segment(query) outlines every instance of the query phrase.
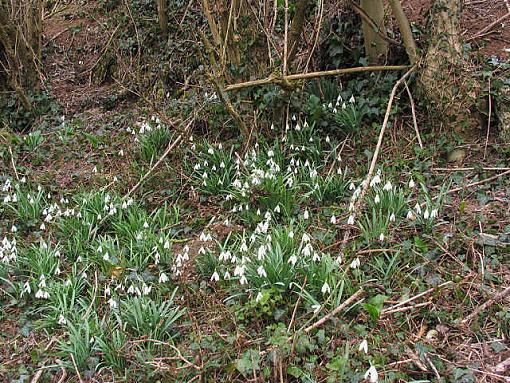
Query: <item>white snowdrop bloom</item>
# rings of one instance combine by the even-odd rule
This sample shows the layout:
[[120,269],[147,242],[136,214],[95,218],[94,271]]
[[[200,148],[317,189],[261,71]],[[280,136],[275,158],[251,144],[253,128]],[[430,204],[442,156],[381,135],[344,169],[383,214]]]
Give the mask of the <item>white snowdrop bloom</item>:
[[342,175],[343,173],[341,167],[338,168],[336,173],[338,174],[336,175]]
[[312,260],[315,262],[319,262],[321,259],[321,257],[319,253],[315,252],[313,254]]
[[321,289],[322,294],[330,293],[331,291],[331,289],[328,283],[326,282],[325,281]]
[[335,225],[337,222],[336,216],[334,214],[332,217],[331,215],[330,222],[331,224]]
[[43,288],[47,287],[46,286],[45,277],[43,273],[40,277],[40,281],[38,285],[38,287]]
[[296,121],[297,120],[296,115],[293,115],[292,117],[292,121]]
[[293,266],[297,263],[297,259],[296,254],[295,256],[294,254],[289,257],[288,262],[289,263]]
[[159,279],[159,284],[168,282],[169,279],[167,275],[164,272],[160,274]]
[[415,208],[414,206],[415,211],[419,214],[421,214],[422,210],[421,211],[421,207],[419,203],[416,203]]
[[257,269],[257,274],[261,277],[266,278],[267,276],[267,274],[263,266],[261,264]]
[[311,255],[313,249],[310,243],[308,243],[303,247],[302,252],[303,256],[308,257]]
[[379,241],[383,242],[385,238],[385,236],[382,232],[379,237]]
[[225,165],[224,161],[221,161],[220,165],[219,165],[221,169],[224,169],[226,165]]
[[204,247],[203,246],[201,247],[200,248],[198,252],[199,255],[202,255],[206,253],[206,251]]
[[360,265],[360,260],[359,258],[356,258],[350,263],[350,267],[353,269],[355,269],[359,267]]
[[108,301],[108,303],[110,307],[110,308],[114,309],[118,308],[118,302],[112,298],[111,297]]
[[258,249],[257,254],[257,259],[259,260],[263,260],[267,252],[267,247],[265,245],[261,245]]
[[231,255],[230,251],[224,251],[220,252],[219,260],[222,261],[228,261],[230,259]]
[[40,289],[36,292],[35,297],[38,299],[49,299],[49,293],[46,291],[42,291],[44,290]]
[[430,218],[436,218],[438,215],[438,209],[433,209],[430,214]]
[[353,225],[354,223],[354,216],[352,215],[350,215],[347,222],[348,225]]
[[246,242],[243,240],[242,244],[241,242],[240,250],[243,252],[247,252],[248,250],[248,248]]
[[170,244],[169,240],[166,240],[164,243],[164,249],[170,249]]
[[360,344],[358,350],[360,352],[364,352],[366,355],[368,352],[368,343],[366,339],[364,339]]
[[295,238],[294,237],[294,233],[295,232],[291,231],[288,233],[288,237],[291,239]]
[[129,285],[131,286],[127,289],[127,293],[130,294],[134,294],[135,292],[135,287],[133,285]]
[[409,188],[413,188],[415,187],[415,183],[413,179],[411,178],[408,184]]
[[3,202],[7,204],[8,203],[12,201],[10,200],[12,200],[10,195],[6,195],[3,200]]
[[104,261],[109,261],[110,258],[108,252],[107,252],[102,256],[104,257],[102,257]]
[[327,135],[325,141],[325,142],[329,144],[330,143],[330,139],[329,135]]
[[342,108],[344,111],[347,107],[347,106],[345,102],[343,102],[342,104]]
[[244,276],[241,276],[240,280],[240,284],[243,285],[248,283],[246,276],[242,275]]
[[373,366],[371,366],[366,372],[364,376],[365,380],[369,380],[370,383],[377,383],[378,381],[378,373],[375,367]]
[[11,230],[12,233],[16,233],[18,230],[16,226],[14,225],[12,225]]
[[152,286],[149,286],[144,283],[142,287],[142,291],[143,295],[149,295],[152,289]]
[[120,156],[124,156],[124,152],[123,149],[120,149],[118,153],[119,155]]
[[259,291],[256,297],[256,302],[258,303],[263,297],[262,293]]
[[220,277],[217,271],[215,270],[210,279],[210,281],[212,281],[216,282],[220,280]]
[[390,223],[391,222],[395,222],[396,218],[395,214],[393,213],[392,213],[389,218]]
[[413,220],[415,216],[414,215],[412,211],[410,210],[409,210],[406,216],[407,219]]
[[425,209],[424,213],[423,214],[424,219],[427,219],[425,220],[429,219],[430,215],[429,211],[427,210],[429,209]]
[[229,272],[227,270],[224,275],[224,280],[230,280],[231,276]]
[[245,266],[243,265],[237,265],[234,270],[234,276],[243,276],[245,271]]
[[148,227],[149,229],[149,225],[147,221],[145,221],[143,225],[143,228],[147,229]]
[[65,283],[64,281],[64,286],[68,287],[71,286],[72,283],[70,279],[66,279]]
[[28,281],[24,283],[23,288],[23,293],[27,293],[30,294],[31,292],[31,288],[29,283]]
[[18,202],[17,194],[13,194],[12,197],[12,202],[16,203],[17,202]]
[[377,204],[381,203],[380,202],[380,199],[379,194],[377,194],[374,199],[374,203]]
[[81,256],[78,256],[76,260],[77,262],[81,263],[83,261]]
[[217,171],[216,165],[212,165],[214,166],[210,169],[213,171]]
[[211,146],[208,150],[208,154],[212,154],[210,155],[214,154],[214,150]]
[[370,182],[369,186],[372,187],[373,187],[381,182],[381,178],[379,174],[376,174],[372,179]]
[[309,219],[309,214],[308,210],[305,210],[303,216],[304,219],[307,220]]
[[58,319],[58,323],[62,325],[65,325],[67,323],[65,317],[61,314],[60,314]]
[[97,166],[94,166],[93,171],[92,169],[93,173],[97,173],[98,171]]
[[355,100],[354,95],[351,95],[350,100],[349,98],[349,102],[353,104],[354,102],[355,104]]
[[390,181],[387,181],[383,188],[383,190],[387,191],[391,191],[393,186],[392,185]]
[[105,291],[105,296],[109,296],[111,295],[111,291],[110,286],[108,286],[106,287],[104,293]]
[[303,233],[302,238],[302,242],[305,243],[310,241],[310,237],[307,233]]
[[23,176],[20,181],[22,183],[26,183],[27,180],[25,176]]
[[43,221],[47,222],[51,222],[53,218],[54,217],[50,214],[52,213],[48,213],[46,216],[45,220]]

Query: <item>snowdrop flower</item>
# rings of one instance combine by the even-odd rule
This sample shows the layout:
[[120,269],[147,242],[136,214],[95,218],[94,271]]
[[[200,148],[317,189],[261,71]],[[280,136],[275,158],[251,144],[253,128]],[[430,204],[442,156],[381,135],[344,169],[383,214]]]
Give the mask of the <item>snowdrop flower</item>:
[[379,237],[379,241],[383,242],[385,238],[385,236],[382,232]]
[[160,278],[159,276],[159,281],[160,285],[161,283],[165,283],[169,280],[168,276],[164,273],[161,273]]
[[387,191],[391,191],[392,189],[392,185],[390,181],[387,181],[383,188],[383,190]]
[[409,188],[411,188],[411,189],[415,187],[415,183],[413,179],[411,178],[408,184]]
[[263,297],[262,293],[259,291],[256,297],[256,302],[258,303]]
[[349,186],[349,190],[351,191],[355,189],[356,187],[354,183],[352,181]]
[[92,169],[93,173],[97,173],[98,171],[97,166],[94,166],[93,171]]
[[355,103],[355,99],[353,95],[352,94],[349,100],[350,103]]
[[214,281],[215,282],[219,281],[220,278],[218,272],[215,270],[210,279],[210,281]]
[[395,222],[396,218],[395,214],[393,213],[392,213],[389,218],[390,223],[391,222]]
[[355,269],[359,267],[360,265],[360,259],[358,258],[356,258],[351,262],[350,267],[353,269]]
[[297,263],[297,259],[296,255],[293,254],[293,255],[289,257],[288,262],[289,263],[293,266]]
[[227,270],[224,275],[224,279],[226,280],[230,280],[231,276],[229,272]]
[[430,218],[436,218],[438,214],[438,209],[433,209],[430,214]]
[[214,154],[214,150],[211,146],[208,150],[208,154],[212,154],[210,155]]
[[257,270],[257,274],[261,277],[266,278],[267,276],[267,274],[263,266],[261,266],[263,265],[259,266]]
[[303,216],[304,219],[307,220],[309,219],[309,214],[308,210],[305,210]]
[[35,296],[36,298],[41,299],[49,299],[49,293],[46,291],[42,291],[44,290],[40,289],[36,292]]
[[422,210],[421,211],[421,207],[419,203],[416,203],[415,207],[414,207],[417,213],[420,214],[421,214]]
[[369,186],[372,187],[373,187],[381,182],[381,179],[379,174],[376,174],[372,179],[370,182]]
[[377,194],[374,199],[374,203],[377,204],[381,203],[380,202],[380,199],[379,194]]
[[199,249],[198,254],[201,255],[202,255],[206,253],[206,251],[204,247],[203,246]]
[[368,343],[366,339],[364,339],[360,344],[358,350],[359,352],[363,351],[366,355],[368,352]]
[[366,372],[364,376],[364,377],[367,381],[368,379],[370,383],[377,383],[378,381],[378,373],[375,367],[373,366],[371,366]]
[[108,303],[111,309],[115,309],[118,308],[118,302],[112,298],[111,297],[108,301]]
[[280,213],[281,209],[280,211],[280,206],[278,205],[274,208],[274,212],[276,213]]
[[60,314],[58,319],[58,323],[62,325],[65,325],[67,323],[65,317],[61,314]]
[[240,284],[243,285],[248,283],[247,278],[243,275],[240,279]]
[[410,210],[409,210],[406,216],[407,219],[413,220],[415,217],[412,211]]
[[325,140],[325,142],[329,144],[330,143],[330,139],[329,135],[328,135]]
[[291,231],[288,233],[288,237],[291,239],[295,238],[294,237],[294,233],[295,232]]
[[329,284],[326,282],[325,281],[321,289],[322,294],[330,293],[331,291]]
[[427,210],[429,209],[426,209],[423,214],[425,220],[426,218],[426,220],[429,219],[430,215],[429,211]]
[[152,286],[147,286],[144,282],[142,289],[143,296],[144,295],[149,295],[152,289]]
[[14,225],[12,225],[11,230],[12,233],[16,233],[17,231],[17,227]]
[[111,291],[109,286],[108,285],[105,289],[105,296],[109,296],[111,295]]
[[353,225],[354,223],[354,216],[352,215],[350,215],[347,222],[348,225]]

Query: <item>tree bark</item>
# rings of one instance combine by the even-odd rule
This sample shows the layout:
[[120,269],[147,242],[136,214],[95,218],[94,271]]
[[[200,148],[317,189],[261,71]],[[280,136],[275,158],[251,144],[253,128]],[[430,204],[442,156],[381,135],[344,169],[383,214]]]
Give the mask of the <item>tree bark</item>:
[[411,64],[413,65],[417,62],[418,58],[417,49],[416,45],[410,26],[408,19],[403,10],[401,5],[400,0],[389,0],[391,8],[400,30],[406,51],[408,55]]
[[288,47],[288,51],[287,62],[290,63],[293,61],[297,52],[301,36],[303,32],[306,19],[306,13],[308,9],[311,4],[311,0],[298,0],[296,7],[296,12],[292,20],[291,28],[289,36]]
[[168,36],[168,23],[167,4],[167,0],[157,0],[158,12],[158,18],[159,24],[163,38],[166,40]]
[[465,59],[460,37],[460,20],[462,8],[462,0],[436,0],[431,10],[431,18],[432,22],[430,43],[424,59],[423,68],[419,80],[420,92],[423,100],[427,106],[431,116],[440,124],[446,123],[456,131],[471,137],[480,126],[480,120],[476,117],[477,97],[480,87],[478,82],[473,75],[469,62]]
[[362,25],[364,40],[365,52],[369,62],[372,65],[383,63],[385,62],[388,52],[388,42],[380,34],[386,35],[386,31],[384,25],[384,8],[382,0],[361,0],[361,7],[369,18],[373,21],[378,30],[374,30],[374,27],[363,19]]

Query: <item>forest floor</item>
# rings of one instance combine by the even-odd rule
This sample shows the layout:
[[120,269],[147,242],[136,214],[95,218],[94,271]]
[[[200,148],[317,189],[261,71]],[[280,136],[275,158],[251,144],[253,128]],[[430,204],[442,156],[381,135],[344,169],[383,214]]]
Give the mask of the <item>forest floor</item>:
[[[161,121],[153,107],[133,98],[117,81],[96,81],[92,74],[107,49],[103,19],[90,16],[91,7],[70,7],[45,23],[45,40],[49,54],[44,61],[49,90],[58,105],[58,117],[29,134],[14,134],[0,146],[8,161],[0,165],[0,259],[0,381],[11,382],[173,382],[362,382],[376,372],[380,382],[510,382],[510,144],[498,142],[495,131],[483,132],[477,142],[452,142],[440,132],[422,131],[423,149],[418,148],[410,112],[402,105],[392,116],[377,167],[379,182],[373,182],[363,199],[366,209],[355,218],[350,206],[359,196],[374,147],[370,126],[359,134],[331,137],[306,122],[306,115],[288,116],[288,129],[276,126],[277,134],[268,130],[249,151],[234,139],[228,129],[205,133],[201,126],[186,136],[154,171],[150,170],[165,148],[179,136],[180,130]],[[499,24],[478,36],[486,27],[510,10],[506,1],[467,1],[463,28],[480,55],[509,60],[510,29]],[[412,21],[424,26],[429,0],[403,0]],[[348,110],[356,111],[361,95],[343,95]],[[149,173],[150,177],[130,194],[132,187]],[[419,127],[427,125],[420,113]]]

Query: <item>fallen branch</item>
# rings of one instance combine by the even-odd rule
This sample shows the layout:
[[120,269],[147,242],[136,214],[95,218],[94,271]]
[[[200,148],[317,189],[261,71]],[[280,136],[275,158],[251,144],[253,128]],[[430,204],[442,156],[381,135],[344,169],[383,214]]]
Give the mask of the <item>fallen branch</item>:
[[452,281],[449,281],[429,289],[408,299],[388,308],[382,310],[381,315],[384,315],[395,310],[400,307],[405,305],[411,302],[432,292],[438,289],[449,285],[453,283]]
[[496,302],[502,300],[508,296],[510,295],[510,287],[507,287],[506,289],[498,293],[492,298],[476,308],[475,310],[464,319],[461,322],[462,325],[465,325],[477,316],[481,312],[485,310]]
[[140,186],[149,176],[161,163],[168,155],[177,145],[181,141],[184,136],[189,130],[191,126],[194,121],[194,116],[188,123],[181,133],[177,137],[168,147],[162,155],[158,160],[140,180],[137,184],[130,189],[123,198],[125,199],[140,187]]
[[476,39],[483,36],[485,33],[489,32],[492,28],[501,23],[507,18],[510,17],[510,10],[509,12],[499,18],[481,30],[475,35],[471,37],[466,40],[468,42]]
[[416,115],[415,108],[415,106],[413,98],[409,88],[406,81],[404,84],[410,100],[411,109],[412,113],[413,123],[415,131],[418,141],[420,148],[423,149],[423,145],[419,131]]
[[271,84],[287,84],[292,81],[322,77],[340,75],[363,72],[386,71],[395,71],[409,69],[409,66],[403,65],[398,66],[375,66],[359,67],[338,69],[326,71],[292,74],[284,76],[272,75],[264,79],[260,79],[236,84],[229,85],[224,88],[224,91],[233,91],[256,86]]
[[[321,326],[347,307],[348,306],[361,296],[365,292],[361,289],[360,289],[350,297],[332,311],[323,317],[313,324],[304,329],[304,333],[308,333],[317,328]],[[291,337],[288,339],[290,340],[293,338]]]
[[[476,182],[463,186],[449,190],[446,194],[449,194],[476,186],[489,182],[502,177],[508,174],[510,174],[510,169],[494,176],[492,176],[483,180]],[[437,196],[432,199],[436,199],[439,197]]]
[[[387,127],[392,107],[396,92],[399,87],[411,73],[415,70],[416,66],[414,66],[406,72],[394,85],[390,95],[386,111],[381,129],[379,135],[378,140],[367,175],[365,179],[362,183],[362,188],[355,205],[352,211],[351,216],[355,219],[358,212],[361,209],[364,197],[369,187],[375,168],[378,158],[386,128]],[[350,235],[350,229],[347,229],[344,234],[342,245],[345,245]]]

